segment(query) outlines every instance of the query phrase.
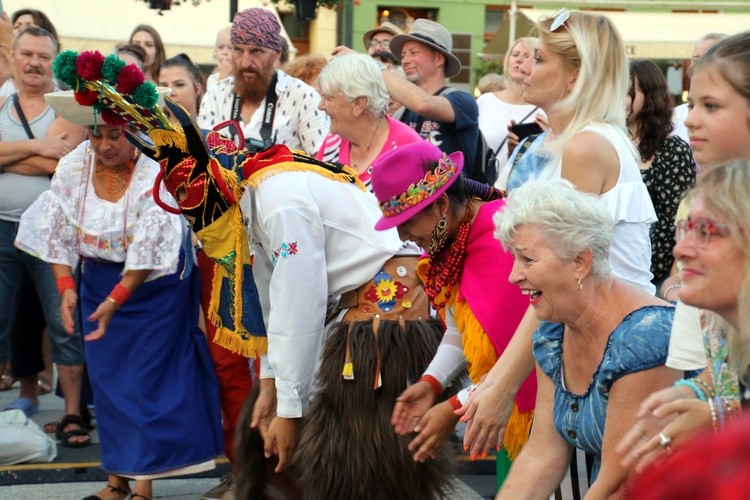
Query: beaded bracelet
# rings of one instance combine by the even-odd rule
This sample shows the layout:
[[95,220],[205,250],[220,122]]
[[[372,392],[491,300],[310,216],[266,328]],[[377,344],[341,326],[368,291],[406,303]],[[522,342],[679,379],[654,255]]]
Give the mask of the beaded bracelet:
[[125,302],[130,297],[131,293],[127,288],[122,285],[118,283],[113,289],[107,298],[111,302],[117,306],[118,308],[122,306]]
[[59,295],[63,295],[64,292],[70,289],[75,289],[76,285],[74,280],[71,275],[64,275],[56,278],[56,284],[58,291]]
[[712,398],[708,398],[707,401],[710,410],[712,421],[712,426],[715,432],[718,430],[718,425],[716,411],[714,404],[714,402]]
[[722,397],[722,399],[726,407],[727,413],[727,417],[729,421],[733,421],[734,419],[732,404],[733,399],[729,397]]
[[699,377],[694,377],[688,380],[696,383],[702,388],[704,392],[707,397],[712,397],[716,396],[716,391],[703,380]]
[[674,383],[674,387],[684,386],[688,387],[693,390],[697,398],[702,401],[706,401],[707,399],[706,393],[704,391],[696,382],[691,379],[680,379]]
[[423,375],[419,380],[419,382],[424,382],[428,383],[431,387],[433,391],[435,396],[437,397],[441,394],[443,389],[442,385],[434,376],[430,375]]
[[453,396],[451,396],[448,400],[450,404],[454,410],[459,410],[462,406],[457,394]]

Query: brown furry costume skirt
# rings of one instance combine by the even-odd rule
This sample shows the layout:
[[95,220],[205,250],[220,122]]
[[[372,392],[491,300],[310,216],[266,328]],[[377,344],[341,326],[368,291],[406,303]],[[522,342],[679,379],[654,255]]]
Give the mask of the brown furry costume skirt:
[[[448,453],[443,452],[435,459],[422,463],[414,461],[407,445],[414,435],[396,436],[390,421],[396,398],[423,373],[434,355],[443,332],[441,323],[436,320],[399,322],[394,320],[380,320],[377,336],[373,332],[373,320],[368,321],[334,325],[325,343],[322,362],[317,377],[318,387],[302,426],[301,437],[289,471],[278,475],[272,472],[272,466],[263,456],[261,439],[257,432],[242,425],[238,426],[237,449],[237,485],[236,498],[243,500],[266,498],[302,498],[314,500],[349,499],[427,499],[446,497],[453,474]],[[347,358],[347,341],[354,372],[354,380],[343,380],[342,368]],[[253,401],[249,400],[239,422],[249,422]],[[373,389],[378,370],[383,384],[379,388]]]
[[[393,319],[374,317],[359,295],[359,303],[344,317],[345,321],[329,327],[323,349],[320,367],[316,377],[317,387],[308,412],[303,421],[299,445],[295,451],[291,466],[285,473],[275,474],[263,456],[261,439],[258,432],[240,424],[235,442],[238,468],[236,498],[243,500],[263,498],[303,498],[313,500],[350,499],[363,500],[428,499],[448,496],[453,472],[447,452],[442,452],[437,458],[423,463],[415,462],[407,447],[414,435],[396,436],[390,421],[396,398],[412,383],[419,379],[433,357],[443,334],[442,324],[436,319],[416,319],[428,316],[426,298],[418,284],[408,283],[409,277],[399,275],[401,283],[419,294],[410,298],[409,309]],[[252,400],[246,406],[239,422],[248,422],[252,411]],[[351,376],[343,377],[344,365],[351,368]]]

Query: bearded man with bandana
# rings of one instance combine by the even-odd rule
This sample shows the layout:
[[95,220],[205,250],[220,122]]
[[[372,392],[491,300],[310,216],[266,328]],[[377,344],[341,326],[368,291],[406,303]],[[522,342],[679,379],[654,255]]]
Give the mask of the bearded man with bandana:
[[197,122],[201,128],[210,129],[227,120],[236,120],[241,126],[245,139],[251,139],[262,145],[261,128],[267,109],[269,89],[275,81],[275,102],[271,138],[277,143],[315,156],[330,127],[326,114],[318,109],[320,95],[307,84],[275,68],[281,55],[282,45],[279,21],[271,11],[261,8],[248,8],[235,15],[230,32],[234,70],[234,75],[221,81],[203,97]]

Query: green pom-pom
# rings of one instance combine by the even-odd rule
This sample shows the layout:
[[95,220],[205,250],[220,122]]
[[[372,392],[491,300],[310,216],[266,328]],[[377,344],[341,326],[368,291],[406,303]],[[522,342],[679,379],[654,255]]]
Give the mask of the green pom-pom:
[[105,59],[102,68],[102,76],[105,82],[115,87],[120,71],[125,67],[126,63],[115,54],[110,54]]
[[76,61],[78,54],[77,52],[70,50],[66,50],[57,56],[53,63],[53,72],[56,78],[64,83],[69,87],[73,88],[77,88],[78,75],[76,68]]
[[149,109],[156,105],[159,97],[155,85],[151,82],[144,82],[133,90],[131,97],[136,104]]

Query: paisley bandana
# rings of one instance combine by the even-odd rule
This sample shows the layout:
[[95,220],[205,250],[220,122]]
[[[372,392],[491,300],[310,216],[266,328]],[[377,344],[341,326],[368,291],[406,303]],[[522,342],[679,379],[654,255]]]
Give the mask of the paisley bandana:
[[268,48],[281,53],[282,47],[280,32],[280,24],[272,12],[262,8],[248,8],[237,13],[234,18],[230,32],[230,40],[232,44],[247,45],[254,45]]

